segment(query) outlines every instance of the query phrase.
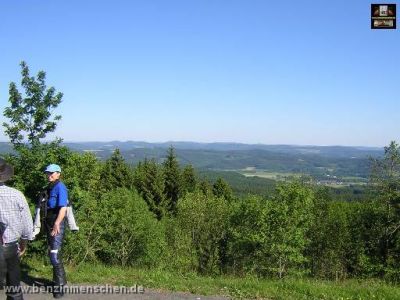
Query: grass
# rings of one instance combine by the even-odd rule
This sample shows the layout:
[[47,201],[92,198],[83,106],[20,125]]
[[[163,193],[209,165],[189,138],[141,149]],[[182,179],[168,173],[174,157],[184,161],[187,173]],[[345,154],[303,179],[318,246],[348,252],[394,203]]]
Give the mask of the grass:
[[260,170],[248,170],[244,169],[246,170],[238,170],[239,173],[247,177],[253,177],[257,176],[257,177],[283,181],[290,177],[294,177],[298,178],[302,176],[302,174],[298,173],[278,172],[272,172]]
[[[76,266],[69,265],[66,267],[69,282],[73,284],[92,284],[103,285],[107,284],[114,285],[132,286],[136,285],[163,291],[176,291],[206,295],[221,295],[236,299],[307,300],[317,299],[326,300],[358,300],[377,299],[381,300],[400,299],[400,287],[377,280],[348,280],[336,282],[311,279],[286,279],[282,280],[272,279],[261,279],[254,277],[247,277],[241,278],[229,276],[222,276],[212,277],[200,276],[194,273],[179,273],[156,269],[150,270],[130,267],[126,268],[87,263]],[[51,266],[47,263],[34,259],[30,259],[25,262],[25,268],[28,268],[30,276],[51,278]]]
[[[290,178],[299,178],[305,174],[301,173],[281,172],[272,172],[264,170],[260,170],[253,168],[248,168],[240,170],[237,170],[238,173],[243,175],[247,177],[257,177],[275,180],[278,181],[284,181]],[[324,185],[329,186],[335,188],[340,188],[347,187],[351,185],[357,185],[361,186],[366,185],[368,180],[364,178],[360,177],[352,176],[340,176],[334,179],[332,177],[320,178],[320,180],[332,180],[332,182],[324,182]],[[338,184],[337,181],[343,182],[340,184]]]

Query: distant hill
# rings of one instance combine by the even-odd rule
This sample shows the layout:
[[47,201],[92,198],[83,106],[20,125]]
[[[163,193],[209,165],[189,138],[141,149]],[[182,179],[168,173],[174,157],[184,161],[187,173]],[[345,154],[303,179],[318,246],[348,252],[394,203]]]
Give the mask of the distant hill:
[[[134,164],[146,158],[156,160],[160,162],[165,158],[167,147],[174,146],[181,164],[191,164],[198,169],[209,170],[235,170],[250,169],[263,170],[271,172],[302,173],[317,176],[328,174],[335,176],[353,176],[367,178],[369,171],[369,157],[377,157],[383,155],[383,149],[370,147],[322,146],[276,145],[229,143],[166,142],[162,143],[153,143],[129,141],[125,142],[112,141],[110,142],[67,142],[63,144],[73,150],[81,152],[93,152],[101,159],[107,159],[116,148],[120,149],[122,154],[128,162]],[[0,142],[0,153],[11,152],[11,144]]]
[[187,150],[200,150],[223,151],[263,150],[280,153],[301,154],[317,154],[325,156],[342,157],[364,157],[369,155],[374,156],[382,154],[383,150],[382,148],[372,147],[358,147],[336,146],[313,146],[285,145],[244,144],[240,143],[208,143],[186,142],[175,142],[173,141],[161,143],[154,143],[130,141],[123,142],[117,141],[113,141],[109,142],[88,142],[84,143],[80,142],[72,143],[64,143],[73,149],[82,150],[92,149],[95,150],[102,150],[106,151],[112,149],[118,148],[123,151],[126,151],[139,148],[151,149],[160,148],[167,148],[172,146],[176,149]]
[[12,150],[12,144],[5,142],[0,142],[0,154],[3,153],[10,153]]

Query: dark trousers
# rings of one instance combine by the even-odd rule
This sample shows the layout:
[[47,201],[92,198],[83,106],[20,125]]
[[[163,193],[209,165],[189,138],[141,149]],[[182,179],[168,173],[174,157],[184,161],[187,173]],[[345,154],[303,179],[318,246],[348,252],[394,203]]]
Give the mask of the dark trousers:
[[20,264],[20,260],[18,256],[18,242],[1,245],[0,243],[0,286],[3,290],[4,286],[4,279],[5,281],[7,300],[22,300],[23,298],[20,283],[21,275]]
[[57,215],[51,215],[46,217],[45,225],[46,229],[47,239],[49,250],[48,254],[49,254],[50,261],[53,267],[53,278],[54,286],[58,287],[62,286],[66,284],[66,276],[62,260],[62,256],[61,253],[64,235],[65,229],[65,219],[61,222],[60,227],[60,232],[55,236],[51,236],[51,232]]

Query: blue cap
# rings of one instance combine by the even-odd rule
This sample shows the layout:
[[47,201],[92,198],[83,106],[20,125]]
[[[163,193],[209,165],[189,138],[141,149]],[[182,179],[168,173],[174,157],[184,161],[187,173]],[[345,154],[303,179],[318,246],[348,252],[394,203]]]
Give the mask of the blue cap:
[[47,166],[45,172],[53,173],[54,172],[60,172],[61,174],[61,169],[59,165],[55,164],[51,164]]

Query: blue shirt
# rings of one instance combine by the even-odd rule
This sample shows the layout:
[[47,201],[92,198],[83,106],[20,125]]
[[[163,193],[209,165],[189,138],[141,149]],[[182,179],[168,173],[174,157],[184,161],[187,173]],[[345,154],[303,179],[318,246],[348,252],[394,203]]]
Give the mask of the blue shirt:
[[68,191],[66,187],[63,183],[59,181],[52,187],[49,193],[49,198],[47,202],[47,209],[51,209],[59,207],[66,207],[68,204]]

